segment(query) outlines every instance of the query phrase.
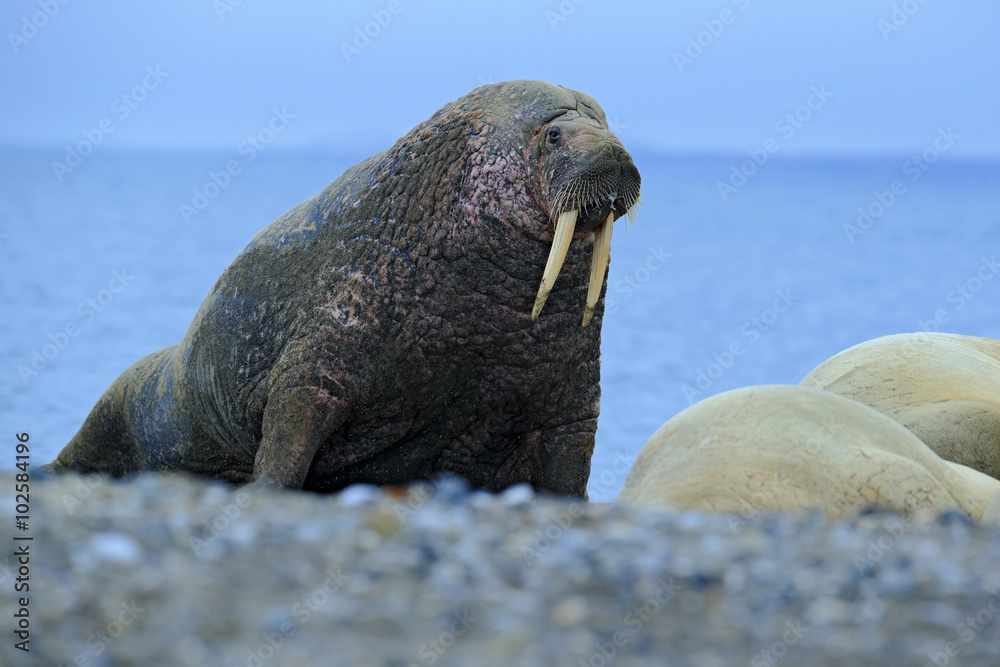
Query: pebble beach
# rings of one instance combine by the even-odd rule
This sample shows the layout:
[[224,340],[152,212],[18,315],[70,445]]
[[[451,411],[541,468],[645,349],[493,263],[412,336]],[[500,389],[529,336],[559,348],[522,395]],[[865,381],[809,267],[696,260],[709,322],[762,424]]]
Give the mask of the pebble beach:
[[[144,475],[125,481],[68,475],[32,483],[29,542],[8,541],[0,554],[0,616],[7,619],[0,659],[2,665],[160,666],[465,665],[687,665],[727,667],[733,665],[999,665],[1000,646],[1000,527],[976,525],[957,512],[916,518],[869,510],[833,522],[820,513],[770,514],[748,509],[740,514],[718,515],[589,503],[539,495],[523,484],[496,495],[471,491],[457,478],[392,490],[358,485],[332,495],[242,489],[179,475]],[[29,653],[15,648],[17,545],[30,544]],[[13,474],[0,475],[3,521],[14,525]]]

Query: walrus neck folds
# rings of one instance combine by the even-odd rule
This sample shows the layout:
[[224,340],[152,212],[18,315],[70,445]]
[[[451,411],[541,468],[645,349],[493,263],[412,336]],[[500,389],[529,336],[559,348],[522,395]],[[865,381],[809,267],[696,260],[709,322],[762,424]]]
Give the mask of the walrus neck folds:
[[[485,297],[503,311],[530,313],[532,302],[524,297],[537,290],[537,274],[545,264],[552,241],[552,223],[533,195],[528,183],[530,176],[524,153],[497,137],[504,129],[490,126],[481,110],[470,111],[458,106],[443,110],[396,142],[376,168],[374,187],[364,195],[367,205],[381,210],[373,216],[406,224],[412,244],[407,254],[447,292],[457,291]],[[578,292],[586,277],[593,241],[580,241],[566,259],[564,287],[557,301],[562,302]],[[447,260],[449,271],[441,272],[441,260]]]

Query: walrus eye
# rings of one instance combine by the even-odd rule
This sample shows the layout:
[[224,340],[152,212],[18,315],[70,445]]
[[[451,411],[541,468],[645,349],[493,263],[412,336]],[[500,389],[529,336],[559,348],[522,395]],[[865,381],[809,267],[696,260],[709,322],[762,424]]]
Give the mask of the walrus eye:
[[556,144],[559,140],[561,136],[561,130],[557,127],[553,127],[548,130],[547,136],[550,144]]

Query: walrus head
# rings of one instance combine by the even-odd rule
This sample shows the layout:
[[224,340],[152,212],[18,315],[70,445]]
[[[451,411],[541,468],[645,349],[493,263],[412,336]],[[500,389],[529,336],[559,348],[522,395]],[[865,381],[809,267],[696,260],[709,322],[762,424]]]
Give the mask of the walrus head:
[[[594,236],[594,247],[583,325],[589,324],[599,300],[607,268],[613,223],[625,214],[631,218],[640,193],[640,174],[619,139],[610,131],[604,111],[590,95],[541,81],[517,80],[485,85],[443,108],[398,143],[397,165],[415,164],[407,152],[416,141],[434,154],[433,169],[451,169],[447,177],[421,176],[421,216],[442,201],[450,201],[454,195],[466,211],[502,217],[533,240],[553,241],[530,316],[536,321],[556,281],[576,231],[580,237]],[[453,188],[442,185],[442,191],[429,192],[436,184],[451,184]],[[454,148],[463,144],[469,152],[464,154]]]
[[538,159],[539,188],[548,207],[549,219],[556,221],[553,242],[532,312],[532,320],[537,318],[556,280],[575,230],[594,231],[594,251],[583,325],[587,325],[593,316],[607,269],[613,223],[625,214],[631,216],[640,194],[640,175],[629,154],[615,135],[609,130],[604,114],[594,100],[582,93],[567,90],[575,99],[575,108],[556,109],[551,117],[539,129],[529,149]]
[[610,131],[604,112],[593,98],[583,93],[540,81],[521,80],[483,86],[472,93],[491,114],[523,146],[529,187],[546,223],[554,226],[551,249],[532,311],[532,320],[537,319],[555,283],[575,232],[582,231],[594,234],[594,251],[583,325],[587,325],[592,318],[605,277],[614,222],[625,214],[631,218],[640,193],[640,174],[620,140]]

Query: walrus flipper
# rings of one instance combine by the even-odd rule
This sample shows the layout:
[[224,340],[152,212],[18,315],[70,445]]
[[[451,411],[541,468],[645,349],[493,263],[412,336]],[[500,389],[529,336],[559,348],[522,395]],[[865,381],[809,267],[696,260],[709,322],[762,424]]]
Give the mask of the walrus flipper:
[[302,489],[307,476],[318,451],[347,418],[347,402],[323,390],[313,387],[299,387],[284,390],[269,400],[264,412],[262,428],[262,439],[254,460],[254,484],[260,486],[293,489]]
[[558,428],[547,434],[547,439],[542,458],[542,480],[538,487],[554,493],[588,499],[587,484],[590,475],[591,461],[595,445],[596,417],[576,424]]

